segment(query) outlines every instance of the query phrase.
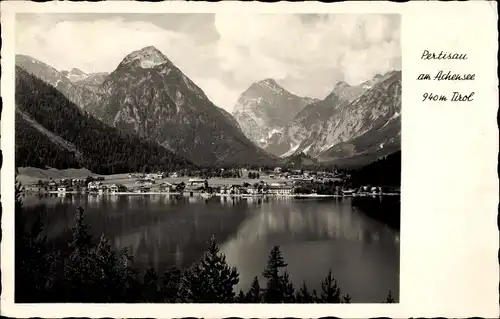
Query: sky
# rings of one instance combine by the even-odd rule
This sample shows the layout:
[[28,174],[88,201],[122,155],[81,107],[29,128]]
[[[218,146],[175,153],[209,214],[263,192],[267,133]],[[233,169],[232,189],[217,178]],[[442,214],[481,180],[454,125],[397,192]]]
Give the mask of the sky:
[[78,68],[85,72],[112,72],[127,54],[147,46],[155,46],[202,89],[215,104],[231,112],[239,95],[253,83],[271,77],[289,91],[297,95],[323,99],[329,94],[337,82],[342,81],[355,85],[367,80],[376,74],[401,69],[400,15],[358,14],[284,14],[226,13],[96,14],[81,13],[65,14],[41,14],[18,14],[16,22],[16,53],[29,55],[60,70]]

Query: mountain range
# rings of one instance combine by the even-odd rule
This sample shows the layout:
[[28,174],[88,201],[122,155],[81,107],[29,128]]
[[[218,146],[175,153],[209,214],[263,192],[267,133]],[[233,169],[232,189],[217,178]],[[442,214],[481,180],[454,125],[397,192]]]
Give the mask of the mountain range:
[[[305,154],[321,163],[344,162],[348,159],[363,158],[370,161],[398,150],[400,146],[401,82],[401,71],[392,71],[382,75],[378,74],[371,79],[355,86],[342,81],[337,83],[330,94],[325,99],[314,101],[300,108],[300,104],[312,99],[297,97],[279,87],[274,91],[280,94],[270,94],[268,87],[257,84],[252,85],[240,98],[233,113],[242,128],[249,127],[251,132],[244,131],[250,139],[259,138],[260,145],[267,151],[277,156],[284,158],[299,154]],[[282,121],[269,121],[270,116],[263,116],[265,110],[272,109],[268,105],[271,100],[258,97],[271,95],[277,101],[275,105],[282,102],[282,113],[278,116]],[[280,97],[284,95],[288,97],[280,101],[276,96]],[[273,88],[277,87],[276,82],[265,81],[274,84]],[[252,101],[245,104],[240,102]],[[260,94],[255,93],[258,89]]]
[[147,47],[127,55],[112,73],[86,74],[77,69],[60,72],[44,63],[26,56],[17,56],[17,64],[29,73],[52,85],[83,110],[107,125],[116,128],[121,132],[137,135],[142,139],[151,141],[199,165],[235,165],[242,164],[271,165],[275,163],[275,158],[256,146],[245,136],[232,116],[226,111],[214,105],[202,90],[178,69],[170,60],[154,47]]
[[[74,155],[70,162],[86,163],[83,158],[96,158],[95,150],[84,150],[76,138],[83,126],[76,124],[72,133],[70,125],[60,124],[69,120],[59,106],[64,105],[71,110],[71,118],[95,129],[84,131],[87,137],[104,138],[95,131],[99,127],[121,141],[114,144],[134,142],[152,149],[170,162],[192,164],[202,166],[223,166],[248,165],[269,166],[292,162],[300,158],[308,163],[341,163],[351,161],[365,163],[400,149],[401,77],[401,72],[390,72],[355,86],[342,82],[337,83],[330,94],[323,100],[307,97],[301,97],[289,92],[272,79],[265,79],[253,84],[241,94],[231,114],[211,102],[205,93],[160,51],[151,46],[127,54],[111,73],[86,73],[76,68],[60,71],[49,65],[26,55],[16,55],[16,124],[16,134],[26,140],[29,132],[39,132],[41,145],[49,145]],[[36,112],[28,103],[34,103],[40,107],[58,107],[52,112]],[[42,117],[57,114],[64,117],[48,121]],[[149,150],[141,149],[145,154],[149,154]],[[57,131],[63,125],[65,130]]]

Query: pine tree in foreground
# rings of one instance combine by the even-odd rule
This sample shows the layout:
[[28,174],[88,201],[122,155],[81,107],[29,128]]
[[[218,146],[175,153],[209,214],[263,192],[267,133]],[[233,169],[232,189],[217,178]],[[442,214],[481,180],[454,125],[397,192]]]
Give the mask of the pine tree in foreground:
[[312,294],[309,290],[305,282],[303,282],[300,288],[297,292],[296,299],[297,303],[314,303],[315,301]]
[[320,298],[323,303],[339,303],[341,302],[340,298],[341,292],[340,288],[339,288],[336,280],[332,275],[331,269],[327,276],[322,282],[322,289]]
[[267,278],[267,283],[266,288],[264,292],[264,301],[267,303],[279,303],[284,301],[284,290],[283,277],[279,275],[282,268],[286,268],[287,264],[285,263],[279,246],[274,246],[270,252],[266,268],[263,273],[264,278]]
[[351,296],[349,294],[345,294],[347,295],[343,296],[343,303],[351,303]]
[[246,303],[246,297],[244,292],[242,291],[244,290],[240,290],[238,295],[235,300],[236,303]]
[[193,266],[186,273],[186,283],[188,291],[188,299],[193,302],[210,303],[230,303],[235,301],[234,287],[239,283],[239,275],[235,267],[231,267],[227,264],[225,255],[220,252],[220,248],[212,237],[208,250],[205,254],[200,263]]
[[290,279],[289,274],[286,270],[283,275],[282,277],[281,275],[281,286],[283,299],[283,302],[288,303],[294,303],[296,299],[295,298],[295,288],[293,284]]
[[263,299],[261,298],[263,298],[259,282],[257,275],[253,280],[250,288],[245,298],[246,302],[253,303],[261,303]]
[[395,303],[395,300],[392,295],[392,291],[390,289],[388,295],[386,299],[386,303]]
[[161,294],[163,297],[163,302],[174,303],[182,302],[186,298],[182,294],[183,290],[181,286],[182,284],[182,274],[180,270],[176,267],[172,267],[166,271],[162,279],[162,283]]

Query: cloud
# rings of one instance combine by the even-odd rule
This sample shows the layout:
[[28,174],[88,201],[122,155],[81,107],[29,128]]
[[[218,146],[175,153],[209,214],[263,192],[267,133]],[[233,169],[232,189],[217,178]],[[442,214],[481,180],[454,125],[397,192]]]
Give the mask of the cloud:
[[154,45],[173,61],[180,69],[204,90],[214,103],[230,111],[239,95],[254,82],[267,78],[274,78],[287,89],[298,95],[325,98],[337,81],[344,80],[352,84],[357,84],[370,78],[375,74],[401,68],[400,19],[398,15],[314,15],[221,13],[217,14],[159,14],[151,15],[143,14],[98,16],[95,20],[88,16],[43,14],[17,20],[17,53],[30,55],[61,70],[76,67],[88,72],[112,71],[127,54],[145,46]]
[[153,43],[163,44],[179,42],[183,40],[177,33],[163,29],[146,22],[125,22],[120,18],[91,21],[61,21],[51,24],[50,17],[42,17],[38,23],[25,22],[18,28],[17,53],[32,55],[36,58],[54,66],[58,69],[68,69],[76,66],[87,72],[112,71],[128,53]]
[[[288,78],[297,79],[296,90],[299,94],[320,97],[326,94],[325,90],[331,89],[335,83],[322,83],[321,79],[325,78],[325,74],[340,74],[343,79],[352,84],[358,84],[370,78],[377,73],[384,72],[392,68],[401,68],[397,63],[401,58],[401,52],[399,36],[399,17],[384,15],[327,15],[306,23],[298,15],[222,15],[216,14],[215,25],[221,36],[217,51],[223,69],[245,69],[238,72],[241,81],[254,81],[266,77],[271,77],[284,80]],[[237,46],[246,54],[234,54]],[[234,20],[239,22],[236,27]],[[248,64],[253,67],[243,67]]]

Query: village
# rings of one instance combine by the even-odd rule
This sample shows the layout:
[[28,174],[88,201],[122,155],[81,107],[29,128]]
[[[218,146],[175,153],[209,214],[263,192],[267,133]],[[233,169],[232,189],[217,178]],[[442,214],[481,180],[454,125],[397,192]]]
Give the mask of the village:
[[337,173],[305,171],[301,170],[283,171],[279,166],[269,171],[251,171],[243,169],[216,176],[199,176],[207,174],[200,173],[188,174],[184,172],[133,173],[114,176],[91,176],[84,178],[38,180],[35,184],[26,186],[25,190],[31,192],[57,194],[111,194],[115,195],[152,194],[162,194],[209,197],[216,196],[246,197],[257,196],[331,197],[336,196],[394,195],[399,195],[399,190],[375,185],[365,185],[358,187],[354,187],[348,183],[349,176],[342,175]]

